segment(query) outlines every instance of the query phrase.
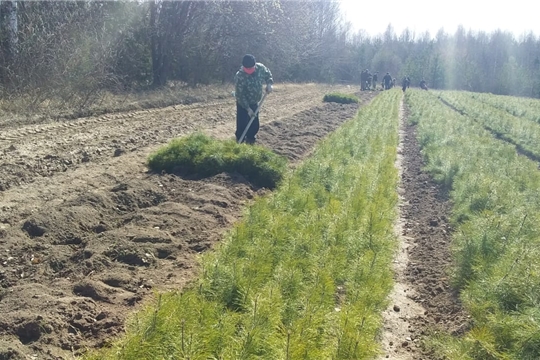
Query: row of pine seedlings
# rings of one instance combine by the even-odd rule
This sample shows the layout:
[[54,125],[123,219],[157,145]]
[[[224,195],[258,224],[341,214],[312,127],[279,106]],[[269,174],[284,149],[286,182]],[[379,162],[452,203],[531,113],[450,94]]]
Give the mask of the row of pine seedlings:
[[540,101],[536,99],[520,97],[516,97],[501,95],[497,95],[486,93],[480,93],[466,92],[467,95],[472,98],[499,109],[504,110],[511,115],[526,118],[535,122],[540,123]]
[[[536,108],[532,106],[521,105],[522,100],[516,97],[508,97],[504,99],[487,94],[479,94],[484,101],[480,101],[475,94],[465,92],[449,91],[439,92],[440,98],[484,127],[503,140],[510,142],[518,146],[520,151],[540,161],[540,127],[538,122],[533,120],[537,118],[540,120],[540,113],[529,111]],[[513,108],[510,113],[507,108]],[[518,117],[513,113],[523,115]],[[537,99],[535,103],[540,103]]]
[[[438,181],[449,189],[453,208],[452,220],[454,224],[453,249],[456,262],[452,275],[454,284],[460,291],[462,301],[471,318],[471,323],[461,337],[442,336],[433,339],[433,343],[446,358],[456,360],[479,359],[540,359],[540,173],[537,162],[519,154],[512,143],[502,140],[486,126],[487,119],[492,119],[491,127],[507,118],[499,109],[467,100],[463,94],[449,93],[434,94],[418,91],[407,91],[406,99],[411,112],[410,121],[418,124],[418,135],[426,163],[426,168]],[[540,124],[531,121],[512,125],[532,127],[536,142],[540,144]],[[499,129],[513,135],[511,123]],[[438,96],[446,100],[445,104]]]
[[88,358],[129,359],[358,359],[372,358],[381,351],[377,336],[382,324],[381,312],[386,306],[387,296],[392,287],[391,264],[396,245],[393,227],[396,218],[398,173],[394,165],[398,140],[398,112],[401,95],[399,91],[389,91],[378,96],[367,106],[360,109],[358,115],[319,143],[313,155],[298,167],[290,172],[271,195],[257,199],[217,248],[203,256],[199,280],[181,292],[156,295],[156,301],[146,309],[137,313],[128,325],[127,335],[112,347]]

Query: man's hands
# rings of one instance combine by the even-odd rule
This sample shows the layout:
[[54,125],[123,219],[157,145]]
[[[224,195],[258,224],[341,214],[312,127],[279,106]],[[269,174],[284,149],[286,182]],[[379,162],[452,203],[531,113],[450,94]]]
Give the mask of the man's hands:
[[[267,94],[268,94],[273,91],[273,85],[271,84],[267,84],[265,90]],[[253,109],[249,108],[247,108],[247,112],[249,117],[251,118],[254,117],[255,113],[255,111]],[[262,103],[263,100],[262,99],[260,103]]]

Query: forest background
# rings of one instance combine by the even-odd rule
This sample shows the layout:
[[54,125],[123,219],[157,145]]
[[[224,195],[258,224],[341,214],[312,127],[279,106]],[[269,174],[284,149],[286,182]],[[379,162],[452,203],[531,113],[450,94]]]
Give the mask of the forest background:
[[540,39],[531,33],[516,37],[511,33],[499,30],[488,33],[467,31],[461,26],[451,35],[441,29],[435,34],[417,34],[407,29],[397,35],[390,23],[383,34],[371,36],[362,31],[354,32],[350,24],[343,20],[339,2],[327,1],[154,1],[150,2],[88,1],[51,2],[47,1],[1,1],[0,8],[0,94],[3,100],[24,98],[29,107],[38,106],[52,99],[81,109],[98,102],[105,92],[119,93],[144,91],[179,83],[193,85],[231,82],[243,55],[249,52],[270,68],[277,82],[314,82],[359,84],[361,70],[379,71],[379,80],[386,71],[399,80],[408,75],[414,87],[424,78],[431,88],[463,90],[521,96],[540,97]]

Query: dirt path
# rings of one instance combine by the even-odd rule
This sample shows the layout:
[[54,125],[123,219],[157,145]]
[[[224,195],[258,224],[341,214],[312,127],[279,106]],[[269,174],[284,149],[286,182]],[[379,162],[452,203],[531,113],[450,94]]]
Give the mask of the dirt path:
[[382,338],[384,353],[381,359],[409,360],[416,359],[437,359],[433,352],[422,345],[425,335],[439,331],[456,334],[464,330],[467,323],[467,317],[462,308],[456,294],[451,290],[447,273],[451,265],[450,243],[452,230],[448,220],[451,208],[447,195],[423,169],[424,165],[416,135],[416,127],[407,123],[407,108],[402,104],[400,113],[401,123],[397,165],[400,170],[400,219],[396,226],[400,242],[399,250],[395,259],[396,285],[390,297],[390,307],[385,312],[385,325]]
[[[0,359],[64,359],[78,354],[86,347],[99,346],[122,331],[124,319],[145,297],[156,289],[179,289],[196,273],[197,254],[210,248],[239,217],[246,202],[267,190],[254,188],[237,174],[222,174],[198,181],[191,181],[174,176],[148,173],[144,161],[149,153],[175,136],[199,130],[224,138],[232,137],[234,130],[234,106],[233,99],[216,103],[189,105],[84,119],[73,122],[32,125],[9,130],[0,134],[0,181],[4,190],[0,192]],[[353,115],[358,108],[354,105],[323,104],[320,99],[330,87],[289,85],[278,87],[263,109],[259,142],[295,161],[308,155],[316,142]],[[374,94],[361,94],[364,101],[371,99]]]
[[406,269],[410,261],[409,256],[410,249],[414,244],[414,239],[403,234],[407,221],[404,216],[404,209],[409,197],[402,183],[406,169],[404,163],[407,159],[404,155],[404,144],[406,121],[404,104],[402,99],[399,114],[400,119],[399,134],[399,142],[397,152],[396,166],[401,180],[398,188],[399,200],[399,218],[395,225],[395,233],[399,240],[398,250],[394,260],[394,276],[395,284],[390,296],[390,306],[384,313],[384,326],[382,336],[382,344],[384,353],[379,359],[386,359],[407,360],[414,359],[414,354],[418,339],[412,340],[411,319],[422,317],[425,311],[421,304],[411,298],[417,296],[413,287],[405,276]]

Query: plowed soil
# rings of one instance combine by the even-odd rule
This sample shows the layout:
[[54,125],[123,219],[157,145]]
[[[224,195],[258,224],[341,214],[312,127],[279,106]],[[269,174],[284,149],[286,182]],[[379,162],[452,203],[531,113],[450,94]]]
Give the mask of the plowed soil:
[[[98,347],[123,331],[123,324],[127,315],[156,290],[179,289],[197,274],[197,255],[212,247],[240,216],[244,207],[255,197],[268,191],[256,188],[238,174],[223,174],[195,181],[172,175],[150,173],[144,164],[148,154],[173,138],[199,130],[219,138],[233,138],[235,119],[234,98],[216,101],[58,122],[29,125],[11,123],[0,132],[0,359],[66,359],[78,355],[86,348]],[[262,123],[258,142],[289,158],[293,163],[307,156],[317,142],[356,113],[358,105],[323,104],[321,98],[330,90],[353,91],[349,88],[314,85],[277,85],[275,93],[268,97],[261,114]],[[369,101],[376,93],[361,93],[362,103]]]
[[400,181],[400,221],[398,225],[401,244],[400,252],[396,258],[396,286],[390,298],[391,303],[389,308],[385,313],[385,327],[383,335],[383,344],[384,353],[379,359],[410,360],[434,360],[439,358],[426,343],[427,336],[439,332],[455,335],[461,334],[469,327],[470,319],[462,307],[458,295],[450,285],[449,272],[452,266],[451,235],[453,230],[449,220],[451,213],[451,204],[447,191],[438,184],[433,179],[424,169],[425,165],[417,138],[416,126],[407,123],[408,109],[404,105],[399,153]]
[[[413,340],[423,340],[427,334],[440,331],[448,334],[457,335],[461,334],[467,329],[470,321],[468,315],[464,310],[459,299],[459,295],[451,286],[449,277],[452,264],[451,241],[452,227],[449,220],[451,213],[451,205],[447,191],[434,181],[432,177],[423,170],[424,164],[416,134],[416,126],[408,124],[405,129],[404,149],[405,169],[402,179],[402,185],[405,190],[405,198],[407,203],[403,208],[403,214],[406,221],[403,234],[411,239],[414,244],[409,251],[409,263],[405,271],[406,278],[416,292],[411,295],[411,300],[421,304],[425,310],[424,314],[410,319],[410,330],[413,343],[409,342],[408,348],[414,352],[415,347],[422,344]],[[433,352],[423,346],[419,346],[413,359],[437,359]]]

